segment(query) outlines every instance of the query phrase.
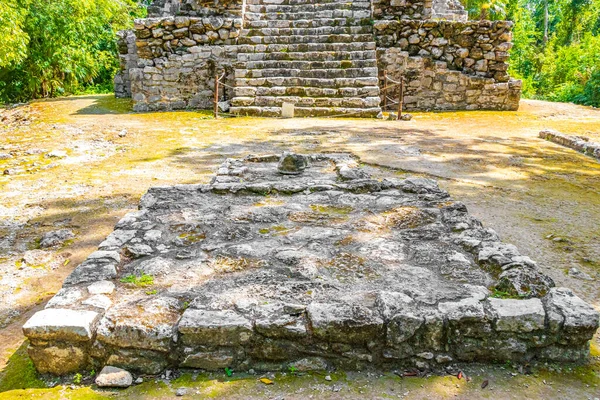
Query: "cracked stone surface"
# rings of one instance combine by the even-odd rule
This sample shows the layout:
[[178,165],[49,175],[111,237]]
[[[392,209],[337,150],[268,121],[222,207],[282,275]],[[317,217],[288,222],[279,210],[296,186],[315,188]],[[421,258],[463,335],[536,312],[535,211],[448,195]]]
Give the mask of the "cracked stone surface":
[[[588,342],[598,327],[598,313],[567,289],[559,288],[513,245],[502,243],[496,233],[469,215],[464,204],[455,201],[432,180],[420,178],[395,179],[392,174],[378,179],[370,178],[350,154],[307,154],[305,168],[295,175],[281,174],[278,168],[280,155],[250,156],[240,160],[227,159],[209,185],[185,185],[151,188],[141,201],[139,210],[124,217],[100,247],[72,272],[47,309],[33,316],[23,329],[31,341],[30,353],[38,370],[59,374],[76,371],[89,364],[97,368],[107,365],[149,373],[178,366],[215,370],[230,367],[238,369],[281,370],[292,364],[300,369],[388,367],[406,365],[429,369],[453,360],[470,361],[583,360],[589,352]],[[58,351],[77,341],[78,359],[60,364],[60,357],[73,357],[69,352]],[[71,313],[87,323],[83,329],[64,316]],[[46,313],[55,313],[61,318],[45,319]]]

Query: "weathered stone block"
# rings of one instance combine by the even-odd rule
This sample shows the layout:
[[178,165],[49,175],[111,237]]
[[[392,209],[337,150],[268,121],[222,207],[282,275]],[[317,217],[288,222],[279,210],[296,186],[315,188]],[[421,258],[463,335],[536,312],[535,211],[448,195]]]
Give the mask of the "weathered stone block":
[[176,334],[176,324],[180,317],[179,311],[181,304],[177,299],[165,297],[160,297],[152,299],[139,301],[131,303],[121,303],[110,309],[104,316],[98,325],[97,340],[110,345],[162,351],[169,351]]
[[189,348],[190,354],[184,355],[184,359],[181,365],[182,367],[203,369],[211,371],[222,370],[223,368],[230,367],[233,365],[235,358],[235,353],[229,349],[222,349],[211,351],[204,351],[194,352]]
[[362,306],[356,304],[336,303],[312,303],[306,308],[314,336],[323,340],[344,343],[364,343],[374,340],[382,336],[383,330],[383,320],[370,310]]
[[81,371],[88,366],[88,357],[86,349],[75,346],[71,343],[66,344],[58,344],[46,346],[39,346],[29,345],[27,351],[39,373],[47,373],[55,375],[63,375],[76,372]]
[[27,321],[23,327],[23,333],[27,338],[48,341],[83,342],[90,341],[93,337],[98,320],[100,316],[97,312],[89,311],[79,311],[67,309],[46,309],[36,313]]
[[501,299],[489,298],[491,310],[495,317],[495,327],[497,331],[520,332],[530,332],[536,330],[544,329],[545,313],[542,303],[539,299],[518,300],[510,299]]
[[182,339],[185,344],[192,345],[208,345],[235,346],[246,342],[252,337],[252,325],[250,321],[241,315],[231,310],[212,311],[206,310],[187,309],[184,313],[179,323],[178,330],[183,336]]

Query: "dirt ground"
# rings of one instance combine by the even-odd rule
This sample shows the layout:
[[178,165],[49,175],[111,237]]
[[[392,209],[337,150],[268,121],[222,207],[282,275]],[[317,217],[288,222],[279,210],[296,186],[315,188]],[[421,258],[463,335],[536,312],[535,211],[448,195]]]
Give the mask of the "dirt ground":
[[[365,163],[392,168],[399,174],[417,174],[433,177],[456,199],[464,202],[471,213],[540,264],[559,286],[569,287],[600,311],[600,162],[537,137],[539,130],[547,128],[600,140],[600,110],[566,104],[522,100],[519,112],[479,112],[415,113],[411,122],[346,119],[272,119],[226,118],[215,120],[207,112],[129,113],[130,102],[107,96],[73,97],[39,102],[0,112],[0,398],[101,398],[110,397],[163,398],[174,396],[177,387],[188,387],[188,394],[199,397],[248,398],[534,398],[594,399],[600,397],[600,341],[598,335],[593,339],[590,363],[584,366],[538,365],[528,374],[517,366],[465,366],[465,373],[474,378],[469,382],[450,376],[400,378],[392,373],[334,373],[330,382],[320,375],[276,376],[274,385],[265,386],[249,375],[184,375],[175,380],[149,381],[125,391],[96,391],[86,381],[74,386],[59,385],[51,389],[36,375],[26,355],[21,325],[57,291],[68,273],[91,253],[124,214],[137,208],[138,200],[150,186],[208,181],[222,160],[252,153],[272,153],[290,149],[301,152],[320,151],[351,151]],[[71,229],[76,237],[59,247],[41,250],[38,243],[43,233],[59,229]],[[490,383],[484,390],[480,386],[485,379]],[[572,267],[587,275],[573,273]]]

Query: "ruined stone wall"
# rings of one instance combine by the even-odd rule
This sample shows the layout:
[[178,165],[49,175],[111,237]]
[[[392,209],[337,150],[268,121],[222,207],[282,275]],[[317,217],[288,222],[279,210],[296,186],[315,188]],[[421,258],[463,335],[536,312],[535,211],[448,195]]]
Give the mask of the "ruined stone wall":
[[180,16],[207,16],[214,15],[237,16],[242,16],[243,0],[156,0],[148,8],[148,17],[155,17]]
[[423,20],[431,18],[432,0],[372,0],[373,10],[373,18],[378,19],[393,20],[400,19]]
[[430,57],[434,60],[446,62],[448,69],[461,71],[467,74],[494,78],[497,82],[507,82],[509,78],[507,72],[508,66],[506,62],[509,56],[508,51],[512,47],[511,38],[512,21],[472,21],[464,23],[451,21],[378,21],[374,24],[377,46],[381,48],[395,47],[408,52],[412,56],[421,56]]
[[[445,21],[393,21],[381,20],[374,23],[375,34],[378,50],[378,66],[382,86],[384,70],[394,81],[399,81],[403,76],[406,80],[405,101],[406,110],[433,110],[478,109],[511,110],[517,109],[520,98],[521,82],[510,79],[508,72],[508,52],[512,46],[511,21],[471,21],[467,22]],[[390,97],[397,98],[397,93],[393,92]]]
[[[521,80],[510,80],[506,82],[499,82],[492,78],[466,74],[459,71],[449,69],[444,61],[433,61],[430,57],[410,56],[409,53],[398,48],[390,48],[378,50],[378,62],[380,74],[380,85],[383,85],[383,71],[387,70],[388,76],[398,82],[404,76],[406,84],[404,94],[404,110],[514,110],[518,108],[521,90]],[[395,86],[387,91],[390,98],[398,99],[399,86]]]
[[433,0],[431,18],[434,19],[440,19],[466,22],[468,19],[468,13],[461,4],[459,0]]
[[114,79],[114,86],[115,96],[118,98],[127,98],[131,97],[131,82],[129,72],[130,69],[137,68],[138,56],[137,57],[136,39],[135,34],[131,31],[121,31],[117,33],[118,38],[117,45],[119,53],[120,70],[116,75]]
[[[152,18],[136,21],[135,28],[136,42],[139,59],[137,68],[130,70],[133,98],[135,102],[134,110],[139,111],[180,109],[187,108],[212,108],[215,75],[225,73],[224,83],[233,87],[233,65],[237,56],[236,39],[240,33],[242,21],[238,18],[212,16],[207,18],[183,17]],[[222,93],[221,100],[230,99],[233,94],[231,88],[227,88]]]

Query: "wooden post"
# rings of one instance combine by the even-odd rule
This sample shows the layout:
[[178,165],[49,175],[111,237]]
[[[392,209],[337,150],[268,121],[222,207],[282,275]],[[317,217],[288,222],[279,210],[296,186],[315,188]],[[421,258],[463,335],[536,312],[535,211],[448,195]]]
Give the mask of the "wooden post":
[[400,86],[400,93],[398,101],[398,111],[397,120],[400,120],[402,116],[403,106],[404,86],[404,77],[401,77]]
[[384,70],[384,77],[383,96],[383,111],[385,111],[387,107],[387,80],[388,82],[387,74],[387,70]]
[[218,106],[219,92],[218,94],[219,88],[219,78],[218,73],[216,76],[215,74],[214,93],[214,118],[218,120]]

